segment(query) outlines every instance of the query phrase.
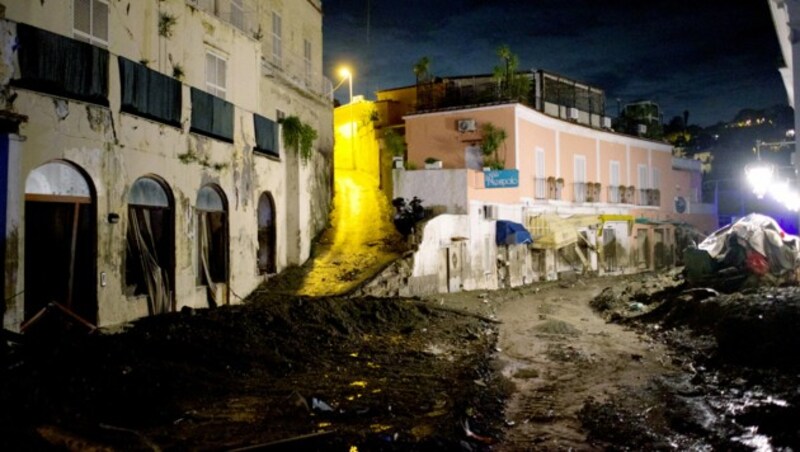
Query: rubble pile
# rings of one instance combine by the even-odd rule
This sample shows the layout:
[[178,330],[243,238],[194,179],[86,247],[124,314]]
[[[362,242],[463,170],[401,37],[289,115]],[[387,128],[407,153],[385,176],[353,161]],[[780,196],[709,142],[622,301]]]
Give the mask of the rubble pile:
[[659,273],[643,273],[629,276],[619,284],[607,287],[589,303],[601,316],[610,321],[617,321],[625,318],[638,316],[653,309],[661,302],[670,297],[677,291],[681,290],[684,282],[679,269],[672,270]]
[[28,342],[0,357],[0,419],[6,433],[0,437],[0,450],[38,450],[56,448],[76,450],[147,449],[227,450],[288,441],[287,446],[305,450],[397,450],[422,449],[453,450],[466,445],[478,451],[501,438],[505,382],[492,364],[497,338],[496,326],[473,316],[445,311],[413,301],[397,300],[286,297],[263,291],[243,305],[212,310],[194,310],[142,319],[121,333],[62,338],[58,341]]
[[[705,450],[800,450],[800,432],[795,421],[800,413],[800,353],[800,336],[796,333],[800,320],[800,287],[785,285],[793,281],[797,250],[796,238],[785,234],[764,218],[752,217],[716,233],[695,250],[697,259],[687,261],[686,284],[678,278],[671,287],[649,293],[650,301],[642,301],[648,295],[639,281],[606,290],[591,303],[607,317],[620,321],[670,346],[670,361],[674,370],[650,382],[648,387],[603,401],[588,400],[581,412],[581,420],[591,442],[607,448]],[[733,292],[722,293],[711,287],[697,287],[702,281]],[[640,301],[648,308],[634,312],[627,307]],[[714,279],[722,272],[726,278]],[[700,261],[703,265],[689,269]]]

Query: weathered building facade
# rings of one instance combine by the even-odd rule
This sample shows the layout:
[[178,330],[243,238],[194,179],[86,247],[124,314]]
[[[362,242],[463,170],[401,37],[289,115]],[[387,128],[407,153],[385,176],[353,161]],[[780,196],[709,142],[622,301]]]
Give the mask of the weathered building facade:
[[[4,328],[22,330],[44,309],[56,305],[94,325],[103,326],[169,311],[234,303],[254,289],[267,275],[308,259],[312,238],[325,226],[330,205],[333,138],[330,84],[322,75],[322,5],[320,0],[146,0],[127,2],[104,0],[4,1],[0,78],[3,142],[5,226]],[[317,132],[310,159],[282,146],[280,119],[295,116]]]

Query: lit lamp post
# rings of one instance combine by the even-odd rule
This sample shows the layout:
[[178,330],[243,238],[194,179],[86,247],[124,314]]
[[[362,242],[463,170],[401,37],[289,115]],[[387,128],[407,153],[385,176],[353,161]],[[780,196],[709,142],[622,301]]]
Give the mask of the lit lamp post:
[[347,67],[343,67],[339,70],[339,74],[342,78],[344,82],[345,77],[349,83],[349,101],[350,125],[351,158],[352,164],[353,169],[357,169],[355,167],[355,136],[353,114],[353,94],[352,87],[353,75],[351,71]]
[[351,72],[348,68],[344,67],[340,69],[339,74],[343,79],[348,79],[349,83],[349,103],[353,102],[352,79],[352,74]]

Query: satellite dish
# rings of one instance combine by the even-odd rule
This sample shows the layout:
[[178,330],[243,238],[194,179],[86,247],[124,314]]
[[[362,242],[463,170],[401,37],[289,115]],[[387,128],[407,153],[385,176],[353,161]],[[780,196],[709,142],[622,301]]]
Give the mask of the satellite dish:
[[680,196],[679,196],[675,198],[675,211],[678,213],[685,213],[687,208],[687,203],[684,197]]

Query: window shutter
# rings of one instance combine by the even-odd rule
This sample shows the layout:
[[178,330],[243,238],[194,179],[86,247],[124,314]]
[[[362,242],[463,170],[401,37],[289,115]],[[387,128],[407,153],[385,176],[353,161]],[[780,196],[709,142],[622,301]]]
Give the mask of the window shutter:
[[18,53],[20,77],[12,81],[15,85],[50,94],[104,105],[108,105],[108,51],[85,43],[23,24],[17,24],[17,34],[20,47]]
[[256,135],[256,151],[265,153],[279,158],[278,135],[278,124],[271,120],[260,115],[254,114],[254,123]]

